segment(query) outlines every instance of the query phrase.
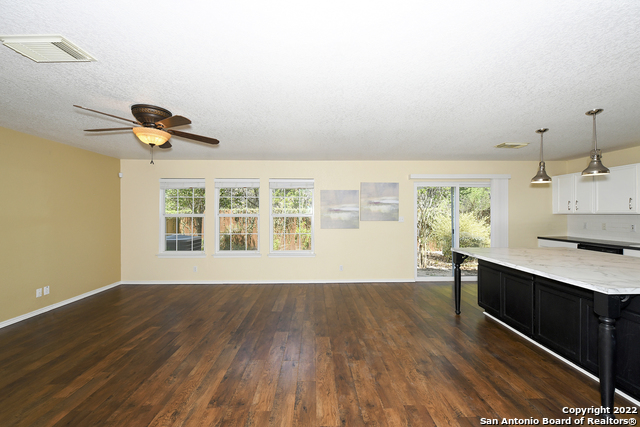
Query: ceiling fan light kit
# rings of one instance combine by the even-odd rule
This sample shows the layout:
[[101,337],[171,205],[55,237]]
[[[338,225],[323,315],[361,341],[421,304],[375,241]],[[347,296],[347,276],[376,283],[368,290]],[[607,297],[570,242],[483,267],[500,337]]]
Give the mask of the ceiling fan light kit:
[[157,129],[149,127],[132,127],[133,132],[140,141],[146,144],[158,146],[162,145],[166,142],[171,138],[170,134],[164,131]]

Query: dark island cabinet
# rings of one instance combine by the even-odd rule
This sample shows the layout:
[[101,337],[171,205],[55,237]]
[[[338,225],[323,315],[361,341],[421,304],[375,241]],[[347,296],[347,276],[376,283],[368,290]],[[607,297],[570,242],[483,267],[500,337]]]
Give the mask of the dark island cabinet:
[[489,266],[480,260],[478,272],[478,304],[490,314],[498,318],[524,334],[531,336],[533,329],[533,276],[521,273],[514,270],[493,265]]
[[[480,260],[478,271],[478,303],[486,312],[547,348],[598,377],[598,336],[599,320],[594,311],[593,292],[564,283],[537,276],[527,275],[522,272]],[[616,348],[616,361],[617,367],[616,386],[636,398],[640,398],[640,365],[637,361],[640,353],[640,298],[632,298],[616,322],[617,335]]]

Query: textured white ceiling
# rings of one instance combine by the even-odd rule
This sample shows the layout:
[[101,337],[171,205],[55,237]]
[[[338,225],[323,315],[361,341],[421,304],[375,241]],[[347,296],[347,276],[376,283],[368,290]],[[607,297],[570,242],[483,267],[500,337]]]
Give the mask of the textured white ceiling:
[[[348,1],[157,1],[89,0],[30,1],[0,0],[0,34],[61,34],[97,58],[98,62],[41,64],[33,62],[0,45],[0,122],[1,126],[119,158],[146,159],[150,152],[129,132],[89,134],[82,129],[126,126],[126,123],[71,107],[75,104],[129,118],[131,103],[151,103],[192,119],[192,125],[177,129],[220,139],[218,148],[174,137],[172,149],[156,153],[156,159],[407,160],[537,160],[539,153],[538,127],[549,127],[545,137],[545,161],[586,156],[591,148],[591,118],[583,113],[596,107],[605,109],[598,117],[598,144],[605,151],[640,145],[640,0],[550,0]],[[495,149],[501,142],[530,142],[528,147],[516,150]]]

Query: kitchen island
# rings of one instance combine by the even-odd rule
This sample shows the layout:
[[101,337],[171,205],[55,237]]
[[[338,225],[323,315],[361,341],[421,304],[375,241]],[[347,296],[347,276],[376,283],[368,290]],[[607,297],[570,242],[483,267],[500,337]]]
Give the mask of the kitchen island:
[[453,252],[454,266],[454,290],[456,314],[460,314],[460,265],[468,256],[479,259],[478,278],[478,303],[489,314],[517,330],[548,349],[598,376],[600,380],[601,406],[611,408],[612,415],[616,381],[620,389],[635,398],[640,399],[640,298],[634,298],[640,291],[640,262],[635,258],[618,255],[565,248],[537,248],[525,249],[503,248],[454,248]]

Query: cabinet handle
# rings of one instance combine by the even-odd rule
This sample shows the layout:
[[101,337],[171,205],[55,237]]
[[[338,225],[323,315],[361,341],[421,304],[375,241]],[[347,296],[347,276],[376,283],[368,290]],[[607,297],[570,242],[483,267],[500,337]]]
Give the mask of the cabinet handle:
[[567,208],[569,212],[571,209],[570,205],[570,201],[568,201],[568,207]]
[[575,203],[575,209],[577,212],[579,208],[578,207],[578,200],[576,200]]
[[632,207],[632,198],[629,198],[629,208],[631,211]]

